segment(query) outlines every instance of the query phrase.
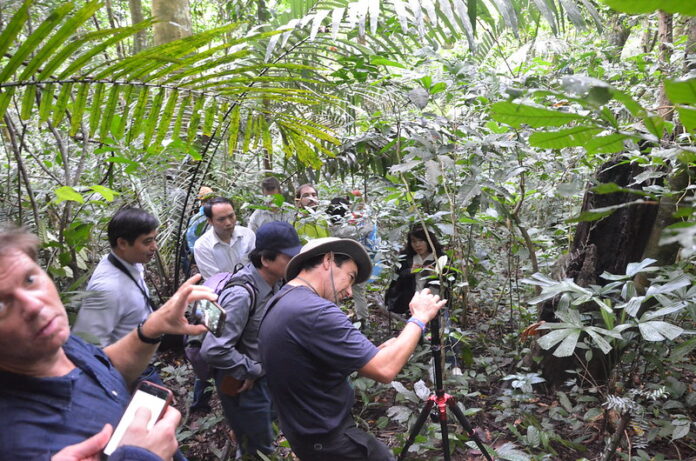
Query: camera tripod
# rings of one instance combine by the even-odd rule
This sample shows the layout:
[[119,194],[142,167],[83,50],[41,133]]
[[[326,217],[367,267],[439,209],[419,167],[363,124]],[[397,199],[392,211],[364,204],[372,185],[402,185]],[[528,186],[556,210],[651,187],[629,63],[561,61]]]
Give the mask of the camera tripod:
[[442,438],[444,461],[450,461],[450,450],[449,450],[447,409],[449,408],[468,435],[476,444],[485,458],[489,461],[493,461],[480,438],[475,432],[460,409],[456,404],[456,398],[444,392],[441,361],[442,348],[440,338],[440,312],[430,321],[431,335],[431,347],[434,363],[434,370],[436,389],[436,393],[426,400],[425,405],[412,429],[408,439],[401,452],[398,460],[402,461],[406,457],[408,450],[421,430],[433,407],[437,405]]

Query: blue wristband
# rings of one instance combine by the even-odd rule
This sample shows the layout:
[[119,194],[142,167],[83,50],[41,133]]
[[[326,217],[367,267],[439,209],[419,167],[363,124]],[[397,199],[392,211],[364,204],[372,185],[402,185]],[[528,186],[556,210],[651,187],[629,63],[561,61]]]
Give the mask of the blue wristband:
[[426,324],[420,320],[414,317],[410,317],[407,322],[408,323],[413,323],[417,325],[421,330],[422,334],[424,334],[426,329]]

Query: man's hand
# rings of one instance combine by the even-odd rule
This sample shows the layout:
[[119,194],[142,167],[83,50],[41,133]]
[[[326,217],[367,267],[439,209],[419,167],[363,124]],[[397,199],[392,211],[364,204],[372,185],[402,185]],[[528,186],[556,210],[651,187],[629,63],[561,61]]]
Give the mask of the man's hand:
[[150,410],[145,407],[138,408],[134,416],[133,421],[124,434],[120,442],[119,446],[134,446],[146,449],[159,456],[164,460],[171,460],[178,447],[178,443],[176,439],[176,429],[181,419],[181,413],[172,406],[167,406],[167,410],[161,419],[157,421],[152,429],[148,431],[147,425],[151,415]]
[[411,313],[411,315],[424,323],[427,323],[435,317],[439,311],[447,302],[447,300],[441,298],[437,295],[433,295],[427,287],[421,291],[415,293],[409,305]]
[[110,424],[106,424],[100,432],[80,443],[68,446],[64,448],[51,457],[51,461],[99,461],[101,453],[111,436],[113,429]]
[[254,379],[245,379],[243,382],[242,386],[240,387],[238,392],[241,393],[248,390],[252,389],[254,385],[255,381]]
[[142,327],[142,333],[147,337],[156,338],[164,334],[176,334],[197,335],[206,332],[206,327],[203,325],[190,325],[185,317],[186,309],[190,303],[203,299],[214,301],[217,299],[217,295],[208,287],[196,284],[201,278],[199,273],[186,281],[164,305],[154,312],[149,317]]

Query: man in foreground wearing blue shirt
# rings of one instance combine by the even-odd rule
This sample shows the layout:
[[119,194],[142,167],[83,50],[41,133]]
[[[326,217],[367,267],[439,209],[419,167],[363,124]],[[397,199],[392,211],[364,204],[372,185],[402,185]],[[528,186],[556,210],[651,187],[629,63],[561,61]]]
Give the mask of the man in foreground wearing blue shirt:
[[351,460],[385,461],[395,459],[387,446],[356,426],[350,412],[356,398],[347,377],[356,370],[361,375],[383,383],[390,383],[406,363],[415,349],[427,323],[432,319],[446,302],[426,289],[415,294],[410,304],[412,315],[400,335],[377,347],[356,329],[337,305],[340,300],[351,296],[353,285],[368,280],[372,269],[370,259],[362,245],[354,240],[329,237],[311,240],[289,263],[286,272],[288,283],[268,304],[266,314],[259,331],[261,357],[281,427],[293,450],[302,461]]
[[[109,435],[100,434],[108,430],[105,425],[116,426],[129,403],[132,386],[148,364],[164,333],[200,335],[206,328],[202,325],[189,325],[184,316],[188,303],[202,299],[215,300],[216,296],[208,287],[193,285],[199,280],[198,276],[191,278],[161,307],[120,340],[102,350],[70,334],[67,315],[54,283],[36,262],[38,239],[33,235],[14,229],[0,230],[0,353],[0,448],[0,460],[43,460],[72,445],[79,445],[98,433],[95,456],[106,444]],[[159,455],[169,458],[174,452],[167,450]]]

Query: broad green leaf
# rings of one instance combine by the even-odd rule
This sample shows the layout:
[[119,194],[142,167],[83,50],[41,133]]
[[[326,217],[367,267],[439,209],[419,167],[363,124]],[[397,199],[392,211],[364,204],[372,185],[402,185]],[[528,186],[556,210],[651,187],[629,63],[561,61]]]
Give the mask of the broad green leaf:
[[606,4],[615,10],[631,14],[639,14],[650,13],[661,10],[671,13],[677,13],[689,16],[696,16],[696,3],[690,1],[678,0],[601,0]]
[[606,312],[604,309],[600,309],[600,313],[604,322],[604,325],[609,329],[613,329],[615,325],[616,320],[616,316],[613,311],[610,313]]
[[588,153],[592,154],[603,153],[614,153],[622,151],[624,148],[624,141],[629,138],[627,135],[616,133],[604,136],[596,137],[587,142],[584,146]]
[[644,117],[646,114],[646,110],[631,96],[629,94],[619,90],[613,89],[612,94],[613,98],[622,103],[627,109],[634,117]]
[[564,409],[570,413],[574,412],[573,411],[573,406],[570,400],[565,392],[559,391],[555,394],[557,394],[559,402]]
[[567,223],[579,222],[594,221],[598,220],[610,215],[619,209],[630,206],[644,204],[643,200],[635,200],[637,201],[628,202],[616,205],[583,211],[577,216],[564,221]]
[[684,330],[681,328],[672,324],[662,321],[650,321],[646,322],[638,323],[639,330],[642,336],[646,341],[655,342],[662,341],[665,339],[674,340],[682,334]]
[[696,131],[696,108],[680,106],[677,106],[677,111],[679,115],[681,122],[687,130],[692,131]]
[[74,201],[80,203],[84,203],[85,201],[83,196],[79,193],[72,187],[68,186],[63,186],[54,190],[54,194],[56,195],[56,203],[60,203],[64,201]]
[[327,17],[331,10],[325,9],[318,9],[315,14],[313,20],[312,26],[311,28],[309,40],[312,41],[315,39],[323,20]]
[[527,444],[532,447],[538,447],[541,442],[539,431],[534,425],[529,425],[527,429],[526,440],[527,438]]
[[107,202],[112,202],[117,194],[118,195],[120,193],[104,186],[98,185],[91,185],[90,189],[102,196]]
[[605,20],[599,13],[593,4],[590,0],[581,0],[582,4],[589,13],[593,20],[598,31],[602,32],[604,28]]
[[581,146],[591,139],[603,129],[590,126],[578,126],[572,128],[554,131],[548,131],[544,132],[540,131],[534,132],[529,138],[530,145],[545,149],[560,149],[575,146]]
[[[684,420],[673,420],[672,423],[674,428],[671,436],[673,441],[685,437],[690,433],[691,425],[691,421],[685,418]],[[675,422],[681,422],[681,424],[675,424]]]
[[508,102],[499,102],[492,105],[491,110],[491,115],[493,119],[499,122],[508,124],[516,128],[520,128],[524,124],[535,128],[553,126],[561,126],[577,120],[583,120],[586,118],[577,114],[565,112],[555,111],[543,108]]
[[401,63],[390,60],[383,57],[375,57],[371,59],[371,64],[377,66],[381,65],[386,66],[402,68],[406,68],[406,66]]
[[643,196],[649,196],[650,194],[638,189],[627,188],[619,186],[615,183],[603,183],[596,186],[594,186],[591,190],[593,193],[601,195],[620,192],[621,193],[626,193],[638,195]]
[[671,102],[678,104],[696,104],[696,78],[693,78],[685,80],[665,80],[664,83],[666,93]]
[[648,131],[659,139],[664,135],[665,122],[664,119],[658,116],[648,116],[642,119]]
[[613,312],[611,307],[600,298],[595,296],[596,297],[592,297],[592,300],[599,306],[601,311],[608,313],[612,313]]

